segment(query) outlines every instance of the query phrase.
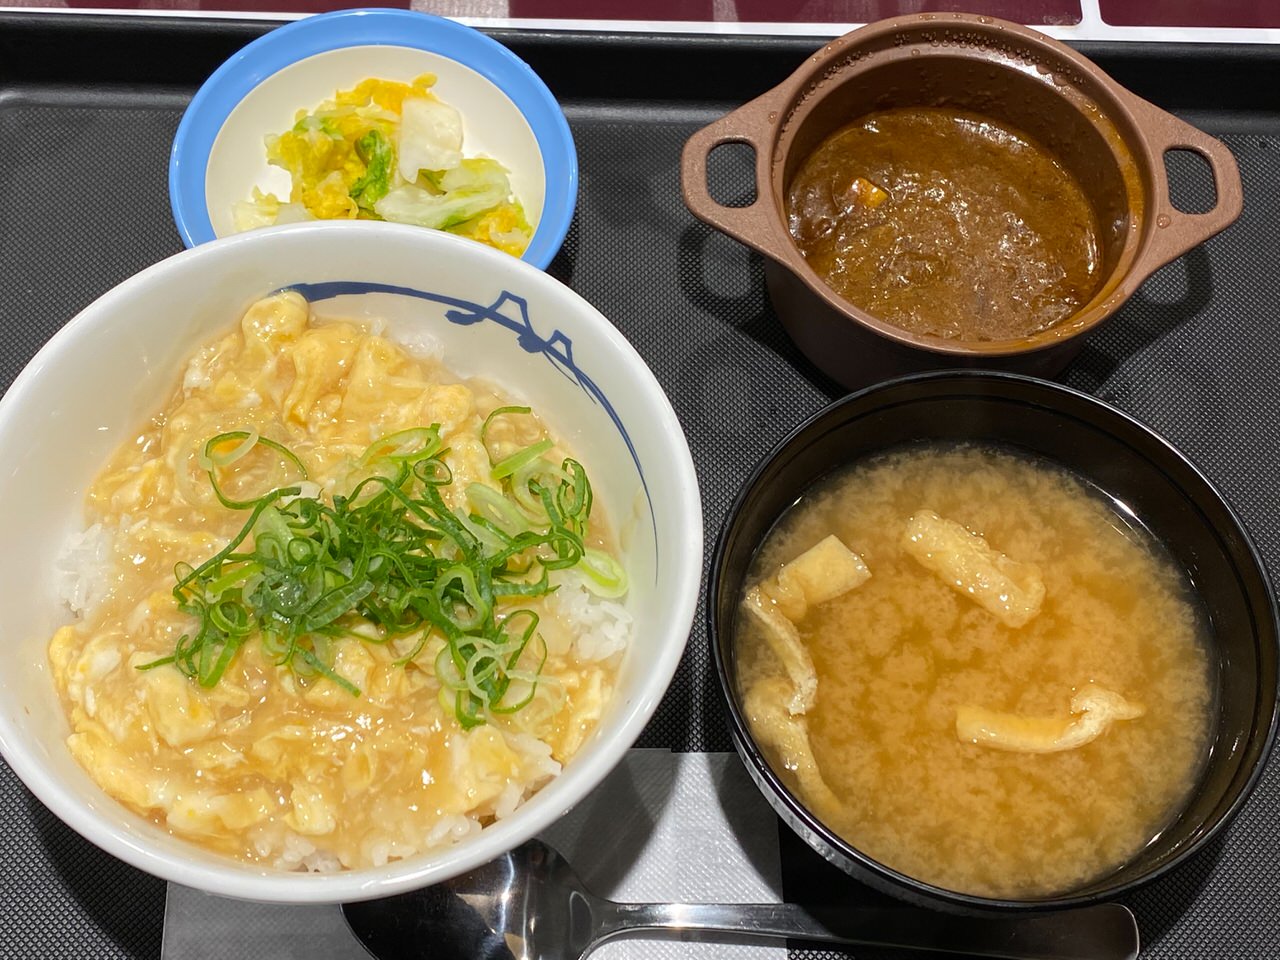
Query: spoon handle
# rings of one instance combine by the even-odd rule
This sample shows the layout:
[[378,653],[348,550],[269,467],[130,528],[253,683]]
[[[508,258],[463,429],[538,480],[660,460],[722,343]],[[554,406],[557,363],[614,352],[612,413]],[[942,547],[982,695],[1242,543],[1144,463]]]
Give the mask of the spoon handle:
[[1136,960],[1139,948],[1138,930],[1132,913],[1120,904],[1104,904],[1047,914],[1009,918],[963,917],[910,908],[807,908],[794,904],[617,904],[599,913],[601,941],[638,928],[695,934],[700,931],[728,933],[747,938],[785,938],[831,942],[850,945],[916,949],[1008,960]]

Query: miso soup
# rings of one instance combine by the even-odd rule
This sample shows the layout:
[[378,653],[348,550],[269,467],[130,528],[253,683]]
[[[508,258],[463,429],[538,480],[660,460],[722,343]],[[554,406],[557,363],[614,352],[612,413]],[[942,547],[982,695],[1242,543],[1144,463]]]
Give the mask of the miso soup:
[[838,834],[887,867],[943,888],[989,897],[1026,898],[1064,893],[1120,867],[1162,831],[1193,788],[1207,753],[1216,677],[1207,654],[1206,618],[1182,570],[1137,520],[1101,492],[1056,466],[1007,451],[970,447],[912,447],[851,466],[809,489],[770,532],[753,563],[738,621],[738,680],[749,724],[772,763],[801,799]]

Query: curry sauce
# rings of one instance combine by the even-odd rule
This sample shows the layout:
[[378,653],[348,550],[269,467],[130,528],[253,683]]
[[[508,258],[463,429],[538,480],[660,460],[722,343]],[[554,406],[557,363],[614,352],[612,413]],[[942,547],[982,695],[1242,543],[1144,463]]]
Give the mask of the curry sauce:
[[811,267],[841,296],[875,317],[915,334],[965,340],[996,341],[1027,337],[1065,320],[1090,300],[1100,284],[1099,230],[1096,216],[1078,182],[1048,151],[1019,131],[979,114],[940,106],[877,110],[835,131],[803,162],[788,191],[788,229]]

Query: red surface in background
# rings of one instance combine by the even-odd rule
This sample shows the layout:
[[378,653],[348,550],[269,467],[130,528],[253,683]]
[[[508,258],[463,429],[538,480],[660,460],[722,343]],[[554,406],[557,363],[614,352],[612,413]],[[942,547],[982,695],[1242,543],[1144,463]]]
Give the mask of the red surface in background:
[[1280,4],[1273,0],[1098,0],[1102,19],[1111,25],[1130,26],[1240,27],[1253,28],[1280,26]]
[[694,0],[650,0],[642,5],[630,0],[509,0],[510,16],[521,18],[632,19],[687,21],[726,21],[792,23],[864,23],[904,13],[927,12],[968,12],[993,16],[1028,24],[1075,24],[1081,20],[1079,0]]
[[[861,23],[909,12],[971,11],[1029,24],[1074,24],[1081,21],[1080,0],[649,0],[645,4],[630,0],[424,0],[396,2],[371,2],[367,5],[422,9],[447,15],[504,16],[539,19],[716,21],[846,23]],[[1238,27],[1251,28],[1280,27],[1280,2],[1276,0],[1098,0],[1103,21],[1118,26]],[[360,0],[267,0],[261,3],[239,0],[16,0],[16,6],[64,6],[70,8],[304,13],[319,12],[361,5]]]
[[[1076,24],[1081,18],[1079,0],[648,0],[644,4],[631,0],[506,0],[496,0],[492,7],[506,7],[505,17],[534,19],[665,20],[686,22],[863,23],[903,13],[963,11],[989,15],[1029,24]],[[320,0],[272,0],[258,4],[233,0],[81,0],[65,3],[70,8],[269,12],[294,13],[321,12],[361,5],[357,0],[345,3]],[[453,16],[462,13],[484,15],[489,4],[433,3],[421,0],[414,7]],[[409,1],[398,3],[371,3],[367,5],[409,8]],[[1150,0],[1151,5],[1159,7],[1159,0]]]
[[[1080,22],[1080,0],[645,0],[497,0],[425,0],[390,3],[374,0],[369,6],[411,6],[446,15],[489,15],[533,19],[666,20],[777,23],[865,23],[902,13],[940,13],[960,10],[1032,24],[1067,24]],[[1119,27],[1280,27],[1280,4],[1275,0],[1097,0],[1104,21]],[[318,13],[361,5],[360,0],[268,0],[257,4],[244,0],[108,0],[17,0],[17,6],[67,6],[71,8],[145,10],[213,10],[217,12],[290,13]]]
[[[375,3],[345,2],[325,2],[321,0],[270,0],[266,3],[238,2],[234,0],[135,0],[131,3],[118,0],[73,0],[59,5],[70,8],[143,10],[163,12],[167,10],[184,11],[245,12],[258,14],[281,13],[315,13],[363,6],[408,9],[411,5],[409,0],[400,3],[382,2]],[[31,5],[46,5],[46,0]]]

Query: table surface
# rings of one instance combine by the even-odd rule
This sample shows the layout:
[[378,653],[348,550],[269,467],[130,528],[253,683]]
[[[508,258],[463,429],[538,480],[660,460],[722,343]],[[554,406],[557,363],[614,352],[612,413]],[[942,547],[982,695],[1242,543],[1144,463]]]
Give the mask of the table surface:
[[[653,103],[601,93],[598,71],[585,78],[569,70],[554,41],[520,48],[562,99],[582,157],[582,186],[575,226],[551,270],[609,316],[649,362],[685,426],[702,485],[708,537],[713,536],[744,473],[788,430],[842,391],[811,368],[780,331],[768,303],[759,256],[693,221],[679,200],[677,158],[686,136],[746,97],[746,88],[776,83],[809,48],[799,41],[684,45],[694,64],[716,55],[727,69],[749,52],[752,72],[711,74],[695,96],[665,76],[645,79]],[[1179,51],[1177,60],[1128,57],[1102,49],[1104,67],[1141,93],[1223,138],[1237,155],[1245,181],[1246,211],[1238,224],[1159,273],[1088,346],[1064,379],[1135,414],[1168,437],[1204,468],[1238,508],[1273,571],[1280,568],[1280,532],[1274,492],[1280,465],[1275,394],[1280,388],[1280,338],[1257,334],[1280,325],[1280,99],[1280,60],[1207,49],[1202,57]],[[31,81],[0,55],[0,384],[9,380],[49,333],[97,295],[144,266],[181,249],[164,197],[165,156],[192,85],[175,56],[134,67],[138,51],[109,61],[117,76],[82,102],[65,87],[33,60]],[[99,956],[152,960],[159,955],[164,886],[92,848],[45,809],[0,764],[0,820],[11,827],[0,869],[0,957]],[[1276,758],[1238,821],[1198,857],[1133,900],[1153,960],[1229,957],[1233,960],[1271,960],[1280,955],[1280,871],[1275,849],[1280,810],[1280,758]],[[639,745],[689,751],[731,750],[707,658],[705,630],[699,617],[681,673]],[[838,890],[845,882],[783,831],[783,882],[788,898]],[[51,226],[48,205],[16,171],[38,171],[49,156],[84,175],[63,185]],[[667,37],[592,44],[594,66],[673,47]],[[728,197],[741,187],[743,164],[733,157],[721,171]],[[101,171],[104,156],[133,173],[114,182]],[[686,54],[677,49],[667,65],[678,79]],[[198,50],[216,66],[212,47]]]

